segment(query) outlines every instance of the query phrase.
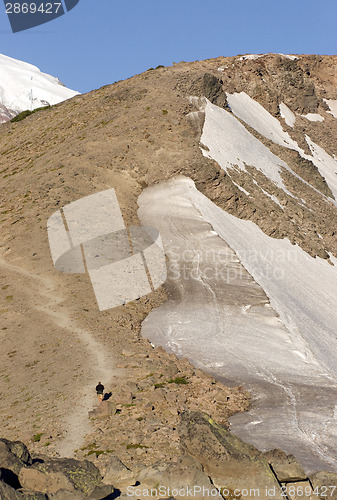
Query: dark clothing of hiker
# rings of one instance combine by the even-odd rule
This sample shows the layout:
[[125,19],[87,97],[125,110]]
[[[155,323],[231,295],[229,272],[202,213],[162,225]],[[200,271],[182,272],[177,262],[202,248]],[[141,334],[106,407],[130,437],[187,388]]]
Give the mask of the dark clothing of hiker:
[[101,383],[100,381],[96,387],[96,391],[100,402],[101,403],[103,399],[103,395],[104,387]]
[[104,386],[100,383],[96,386],[96,390],[97,394],[103,394],[104,388]]

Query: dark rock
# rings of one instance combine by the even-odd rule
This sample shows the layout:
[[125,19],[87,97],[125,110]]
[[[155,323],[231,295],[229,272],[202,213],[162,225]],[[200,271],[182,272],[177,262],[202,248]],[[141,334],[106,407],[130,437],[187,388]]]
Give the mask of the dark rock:
[[11,453],[12,453],[18,458],[25,464],[27,465],[31,465],[32,463],[32,459],[28,450],[28,449],[25,444],[19,441],[16,441],[12,442],[8,440],[3,438],[4,439],[0,439],[0,441],[4,442],[8,447]]
[[279,481],[282,482],[303,481],[307,480],[307,475],[296,459],[293,455],[286,455],[286,453],[280,450],[276,449],[276,450],[269,451],[263,454],[264,457],[272,467]]
[[231,433],[225,428],[215,423],[209,416],[198,411],[186,411],[181,414],[181,421],[179,431],[182,448],[185,452],[200,461],[206,474],[212,478],[212,483],[217,487],[221,488],[225,487],[230,490],[244,490],[248,488],[259,489],[260,497],[264,498],[266,488],[275,490],[275,499],[281,498],[279,485],[270,468],[269,464],[260,451],[253,446],[245,443]]
[[[11,451],[11,445],[16,443],[12,443],[9,441],[1,438],[0,443],[0,466],[1,468],[9,470],[18,475],[21,469],[25,464],[18,456]],[[14,451],[18,452],[19,447],[13,446]]]
[[13,488],[4,482],[0,481],[0,499],[3,500],[49,500],[47,495],[40,493],[24,491],[17,490]]
[[115,492],[113,486],[109,485],[99,485],[101,486],[96,486],[96,487],[90,495],[89,494],[88,500],[102,500],[116,498],[117,495],[118,497],[119,492]]
[[12,471],[8,469],[2,468],[0,468],[0,481],[2,481],[10,486],[15,489],[17,489],[21,487],[18,477],[19,476]]
[[137,472],[135,472],[126,467],[116,456],[112,456],[107,466],[103,481],[104,483],[109,485],[113,485],[118,488],[122,488],[126,486],[135,484],[137,477],[136,478]]
[[102,481],[102,477],[96,466],[91,462],[86,460],[82,461],[68,458],[57,458],[55,459],[47,459],[42,463],[38,463],[33,466],[37,471],[39,471],[48,476],[52,474],[50,477],[60,479],[63,475],[63,480],[71,484],[75,491],[78,491],[87,496],[91,494],[97,486],[101,485]]
[[310,476],[310,479],[315,492],[316,488],[315,498],[328,498],[331,500],[337,500],[337,474],[329,472],[318,472]]
[[51,494],[48,494],[48,500],[85,500],[86,498],[83,494],[77,491],[61,490],[60,490],[55,493]]
[[219,79],[214,75],[209,73],[205,73],[203,79],[203,95],[208,98],[210,102],[226,109],[229,109],[226,94]]

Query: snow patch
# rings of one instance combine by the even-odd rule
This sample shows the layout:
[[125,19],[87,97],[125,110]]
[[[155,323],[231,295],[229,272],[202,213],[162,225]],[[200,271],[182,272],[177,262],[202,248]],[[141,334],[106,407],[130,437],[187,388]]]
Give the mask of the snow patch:
[[287,168],[286,164],[276,156],[247,130],[231,113],[213,104],[206,100],[205,113],[205,122],[200,142],[206,145],[210,151],[201,150],[204,156],[214,159],[227,173],[236,166],[239,170],[246,171],[246,165],[253,166],[262,172],[276,185],[291,195],[286,188],[281,177],[281,173],[282,167]]
[[[205,114],[205,120],[202,134],[200,142],[208,147],[208,152],[201,148],[203,155],[214,160],[230,175],[230,170],[234,169],[247,172],[246,166],[253,166],[259,170],[277,186],[284,190],[290,196],[295,197],[285,186],[281,175],[282,169],[286,169],[299,180],[324,197],[328,198],[290,169],[288,165],[275,155],[263,144],[257,139],[237,120],[233,114],[211,103],[205,98],[191,98],[190,102],[200,106],[200,108]],[[274,124],[275,136],[277,131],[282,139],[281,131],[285,138],[289,137],[283,130],[277,120],[273,117],[261,106],[250,98],[247,102],[251,101],[259,106],[258,110],[263,115],[253,124],[265,130],[263,119],[266,115],[272,127]],[[303,155],[305,154],[298,146],[296,142],[292,140],[294,149],[298,150]],[[248,119],[254,116],[253,107],[251,115],[248,111]],[[279,124],[279,130],[275,125],[274,120]]]
[[257,185],[262,192],[268,197],[274,201],[283,211],[284,209],[284,207],[283,207],[275,196],[270,194],[266,191],[260,186],[258,184],[255,179],[253,179],[253,183]]
[[[238,57],[238,60],[242,61],[247,60],[254,60],[270,55],[275,55],[273,54],[275,53],[267,53],[265,54],[248,54]],[[277,55],[279,55],[290,60],[298,60],[298,58],[297,56],[280,53],[274,54]]]
[[237,59],[240,61],[249,60],[255,60],[260,58],[264,56],[264,54],[257,55],[255,54],[246,54],[248,55],[241,56]]
[[284,131],[279,121],[274,117],[260,104],[249,96],[244,92],[231,94],[227,93],[227,101],[234,114],[265,137],[280,145],[290,149],[297,149],[298,147],[297,143],[291,139],[288,133]]
[[308,119],[309,121],[316,122],[320,122],[324,121],[324,116],[323,118],[320,114],[314,113],[309,113],[305,115],[299,115],[302,116],[304,118]]
[[334,197],[337,201],[337,161],[333,158],[321,147],[313,142],[310,137],[306,135],[306,139],[313,157],[306,156],[311,160],[325,179]]
[[287,59],[292,60],[298,60],[298,57],[294,55],[285,54],[281,53],[279,53],[277,54]]
[[285,121],[288,126],[293,127],[295,123],[296,119],[296,117],[294,113],[283,103],[282,102],[279,106],[281,116]]
[[234,182],[232,178],[231,179],[233,184],[241,191],[248,196],[250,196],[250,193],[245,189],[241,186],[235,182]]
[[[303,158],[312,162],[318,169],[320,173],[325,179],[334,195],[336,201],[336,186],[337,180],[335,168],[337,164],[336,160],[326,153],[323,148],[316,145],[308,138],[307,141],[311,150],[312,156],[306,154],[282,127],[278,120],[274,117],[261,105],[245,93],[241,93],[227,94],[227,101],[234,114],[248,125],[265,137],[282,146],[297,151]],[[324,195],[295,173],[282,161],[282,166],[285,166],[294,175],[317,192]]]
[[337,100],[325,99],[323,99],[329,107],[330,108],[330,112],[328,112],[336,118],[337,118]]

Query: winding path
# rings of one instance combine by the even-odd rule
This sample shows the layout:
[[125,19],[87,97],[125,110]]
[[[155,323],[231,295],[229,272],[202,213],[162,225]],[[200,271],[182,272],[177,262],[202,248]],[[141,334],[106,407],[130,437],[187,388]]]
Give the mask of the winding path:
[[57,295],[54,279],[45,275],[39,275],[1,257],[0,266],[5,273],[11,272],[24,279],[28,279],[30,294],[36,294],[40,297],[39,301],[34,301],[34,309],[43,313],[47,319],[59,327],[76,336],[89,360],[91,371],[90,380],[86,379],[85,383],[81,385],[80,393],[70,395],[74,401],[73,410],[64,416],[62,424],[64,437],[60,441],[56,442],[55,449],[62,456],[73,456],[75,450],[81,447],[85,437],[92,429],[87,413],[95,406],[96,400],[94,388],[98,380],[104,380],[107,386],[116,374],[114,360],[103,345],[95,339],[93,333],[76,325],[64,303],[64,297]]

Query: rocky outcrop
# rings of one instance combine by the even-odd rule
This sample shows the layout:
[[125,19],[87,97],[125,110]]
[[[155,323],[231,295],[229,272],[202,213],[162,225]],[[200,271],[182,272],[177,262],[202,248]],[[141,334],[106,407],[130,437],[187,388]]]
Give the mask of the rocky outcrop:
[[6,439],[0,439],[0,465],[2,472],[1,477],[11,476],[10,472],[14,475],[18,475],[22,467],[32,465],[32,460],[27,448],[24,444],[18,441],[10,441]]
[[206,97],[209,101],[225,109],[230,109],[227,102],[226,93],[224,89],[222,84],[223,84],[222,80],[210,73],[205,73],[203,77],[202,91],[202,95]]
[[[260,498],[284,498],[284,494],[292,484],[292,491],[300,493],[305,488],[309,496],[315,497],[314,489],[316,488],[316,494],[322,493],[328,488],[330,494],[334,494],[337,486],[337,474],[318,473],[309,478],[294,456],[288,455],[278,449],[264,453],[253,446],[244,442],[229,432],[224,426],[220,426],[205,414],[197,412],[184,412],[181,417],[180,431],[181,445],[185,453],[191,456],[201,464],[205,473],[211,478],[212,484],[223,491],[236,492],[249,497],[256,496],[257,492]],[[293,498],[294,494],[288,496]]]
[[41,493],[31,492],[16,490],[8,485],[8,484],[0,480],[0,496],[1,500],[48,500],[47,495]]
[[113,498],[114,489],[112,485],[103,484],[100,472],[92,462],[86,460],[82,461],[65,458],[51,459],[39,456],[32,459],[26,446],[20,442],[12,442],[5,439],[0,439],[0,500],[64,500],[68,498],[74,500],[88,499],[93,500],[99,500],[107,498]]
[[112,455],[105,469],[104,479],[96,466],[90,461],[65,458],[52,459],[42,456],[31,457],[27,448],[23,443],[0,439],[0,500],[97,500],[134,497],[141,500],[150,496],[154,498],[194,498],[200,500],[209,497],[221,499],[240,498],[284,499],[293,500],[304,495],[308,498],[315,499],[326,494],[333,500],[337,498],[337,475],[333,473],[321,472],[308,476],[294,457],[279,450],[273,450],[264,453],[230,433],[227,426],[218,424],[206,414],[199,411],[186,410],[181,413],[179,428],[180,446],[178,454],[165,461],[158,461],[149,465],[135,460],[132,466],[126,466],[117,455]]
[[106,484],[113,484],[116,488],[121,489],[127,486],[131,485],[136,484],[137,480],[137,475],[138,471],[132,470],[125,466],[125,464],[116,456],[112,456],[107,466],[103,481]]
[[217,424],[206,415],[199,412],[184,412],[181,417],[180,434],[182,447],[184,451],[200,461],[208,475],[212,478],[213,484],[220,488],[225,488],[232,491],[250,488],[259,490],[262,497],[266,488],[273,489],[279,486],[276,478],[272,472],[268,462],[261,452],[251,445],[245,443],[233,435],[224,427]]

